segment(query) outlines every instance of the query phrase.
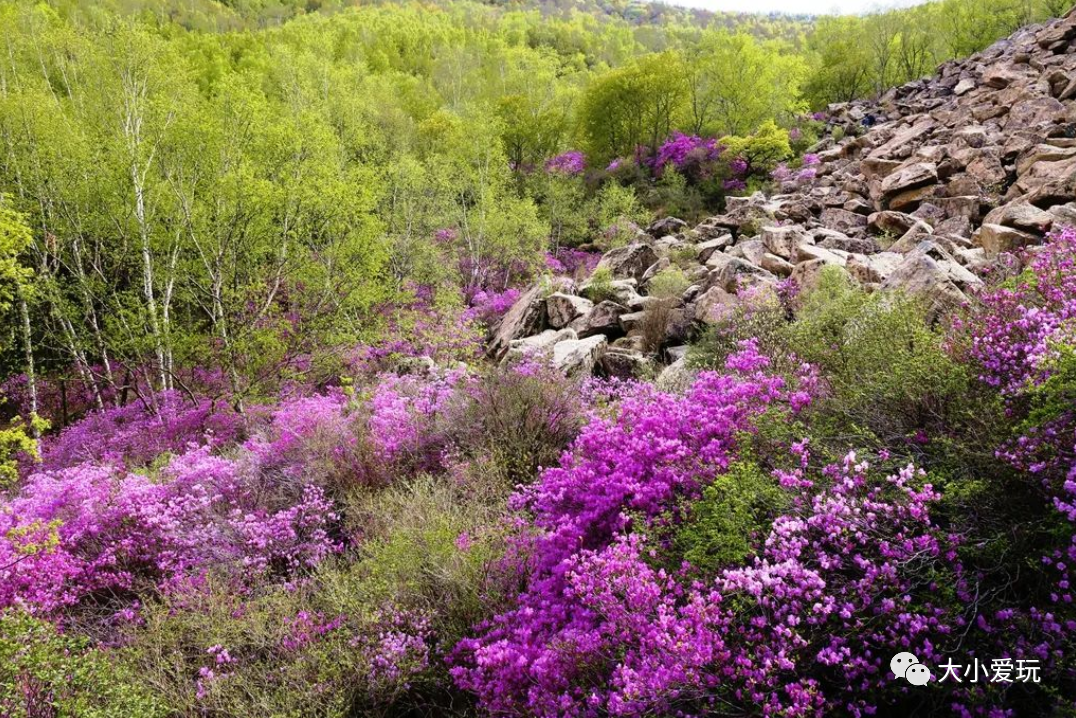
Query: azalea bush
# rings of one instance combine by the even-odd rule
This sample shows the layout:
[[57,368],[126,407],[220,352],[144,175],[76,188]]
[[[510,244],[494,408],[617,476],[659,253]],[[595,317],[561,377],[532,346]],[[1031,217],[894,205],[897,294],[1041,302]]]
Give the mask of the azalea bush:
[[[869,715],[890,691],[884,673],[890,646],[900,645],[935,659],[937,643],[951,633],[953,616],[931,599],[955,558],[949,538],[931,521],[929,507],[938,497],[911,466],[882,481],[852,454],[816,475],[807,470],[809,452],[801,443],[795,447],[802,463],[775,473],[769,487],[771,516],[756,527],[762,533],[734,562],[674,560],[667,553],[686,542],[661,539],[671,531],[697,536],[711,523],[700,503],[715,500],[710,490],[731,467],[757,423],[773,411],[793,415],[808,408],[816,386],[808,367],[794,384],[772,374],[756,346],[748,344],[728,359],[728,374],[703,373],[685,398],[651,392],[623,400],[614,419],[595,418],[585,429],[560,467],[545,471],[539,483],[515,497],[516,507],[530,515],[536,532],[524,531],[519,540],[528,545],[527,582],[514,607],[483,624],[477,637],[459,643],[453,675],[461,685],[477,693],[485,709],[495,713],[547,715],[640,715],[736,708],[749,714],[822,715],[834,709]],[[682,556],[701,557],[698,549]]]

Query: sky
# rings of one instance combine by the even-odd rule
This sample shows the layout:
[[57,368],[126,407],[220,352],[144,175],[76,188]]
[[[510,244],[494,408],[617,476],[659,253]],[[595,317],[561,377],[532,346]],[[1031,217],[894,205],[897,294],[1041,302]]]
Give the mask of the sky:
[[887,7],[917,4],[916,0],[906,0],[897,2],[872,0],[663,0],[672,4],[718,11],[734,11],[760,13],[781,12],[796,14],[855,14]]

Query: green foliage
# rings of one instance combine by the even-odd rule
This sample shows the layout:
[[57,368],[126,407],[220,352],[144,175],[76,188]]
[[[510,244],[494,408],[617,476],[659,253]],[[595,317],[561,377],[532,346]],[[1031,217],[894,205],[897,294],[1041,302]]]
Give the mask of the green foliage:
[[18,416],[5,428],[0,428],[0,489],[9,488],[17,482],[19,474],[19,462],[23,459],[34,461],[39,460],[38,442],[35,437],[45,431],[48,427],[47,421],[36,415],[30,418],[29,426]]
[[658,272],[648,283],[648,295],[660,299],[678,299],[691,283],[683,270],[676,266],[670,266]]
[[673,541],[674,551],[704,575],[713,575],[723,567],[740,563],[749,558],[760,537],[766,535],[774,516],[778,515],[788,500],[787,492],[781,490],[775,479],[753,462],[737,462],[703,489],[701,497],[690,504],[686,511],[687,519],[676,531]]
[[676,53],[667,52],[640,57],[630,64],[599,77],[589,85],[582,100],[580,124],[587,141],[588,154],[602,163],[619,156],[631,156],[637,147],[643,146],[655,151],[668,136],[682,110],[687,94],[682,58]]
[[592,302],[597,303],[607,300],[615,300],[618,296],[612,284],[614,280],[612,270],[606,266],[598,266],[594,271],[582,289],[583,295]]
[[843,102],[868,95],[878,95],[890,87],[931,74],[936,66],[949,59],[965,57],[981,50],[1025,25],[1060,15],[1072,4],[1050,0],[940,0],[932,3],[856,16],[818,18],[807,36],[807,56],[810,67],[803,89],[805,97],[816,109],[833,102]]
[[10,311],[12,302],[32,276],[32,271],[20,262],[20,256],[28,250],[32,240],[31,233],[24,216],[4,205],[4,197],[0,194],[0,317]]
[[738,157],[747,160],[751,173],[768,173],[780,162],[789,158],[792,152],[790,144],[788,131],[780,127],[771,119],[762,124],[754,134],[747,136],[728,136],[721,139],[720,144],[724,145],[729,156]]
[[693,134],[706,136],[745,135],[752,133],[770,119],[785,121],[805,108],[799,102],[799,88],[806,76],[807,68],[805,59],[783,43],[760,41],[745,33],[734,33],[721,29],[704,31],[700,39],[687,53],[689,95],[686,111],[690,119],[688,125]]
[[928,325],[924,305],[900,294],[865,294],[840,273],[826,271],[818,288],[806,296],[795,323],[791,324],[787,344],[800,358],[818,365],[827,377],[833,394],[826,402],[831,415],[850,429],[865,431],[887,444],[898,442],[921,430],[932,435],[943,427],[960,426],[971,407],[973,377],[945,351],[942,336]]
[[854,285],[844,272],[824,271],[818,286],[801,298],[794,319],[774,294],[767,294],[737,308],[704,335],[688,355],[689,364],[702,368],[719,368],[742,339],[757,338],[761,351],[772,358],[780,371],[790,372],[803,360],[819,368],[827,389],[815,404],[820,436],[855,436],[859,446],[910,446],[928,436],[932,449],[944,453],[956,450],[945,443],[958,436],[971,443],[960,451],[978,452],[991,441],[1000,441],[992,425],[1000,410],[995,401],[976,389],[973,375],[945,350],[942,333],[928,323],[926,310],[921,301],[896,293],[867,293]]
[[358,500],[351,511],[363,520],[364,530],[371,537],[361,548],[358,563],[352,568],[336,570],[326,575],[325,592],[343,605],[342,610],[356,610],[351,606],[361,601],[374,605],[387,605],[429,616],[438,638],[447,646],[462,638],[473,625],[489,615],[491,599],[495,599],[495,587],[488,584],[491,567],[503,550],[503,537],[495,526],[511,488],[501,483],[503,477],[498,472],[488,476],[486,464],[478,463],[460,467],[462,481],[456,487],[442,481],[424,478]]
[[530,371],[520,371],[513,367],[501,367],[487,372],[472,390],[472,401],[455,423],[460,445],[465,446],[468,457],[481,463],[483,473],[489,477],[498,477],[499,483],[507,489],[533,481],[542,467],[554,466],[580,427],[581,408],[577,404],[577,386],[545,369]]
[[170,715],[155,695],[140,687],[126,666],[107,653],[90,647],[86,639],[59,632],[53,625],[13,609],[0,614],[0,714],[14,718],[54,715],[64,715],[91,718],[114,718],[118,716],[145,718]]

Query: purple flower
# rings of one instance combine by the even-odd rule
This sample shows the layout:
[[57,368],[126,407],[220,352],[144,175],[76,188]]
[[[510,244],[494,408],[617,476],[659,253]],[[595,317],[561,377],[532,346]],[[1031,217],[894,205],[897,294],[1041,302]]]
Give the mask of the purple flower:
[[567,175],[577,175],[583,173],[586,166],[585,157],[583,153],[579,151],[569,151],[551,158],[546,162],[545,166],[546,172],[557,173]]

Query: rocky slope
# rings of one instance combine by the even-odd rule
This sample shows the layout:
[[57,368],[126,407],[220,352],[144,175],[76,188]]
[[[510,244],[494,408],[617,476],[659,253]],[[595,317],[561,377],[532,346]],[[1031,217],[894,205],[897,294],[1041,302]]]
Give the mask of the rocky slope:
[[[826,266],[834,266],[868,288],[897,288],[927,296],[937,314],[960,304],[999,254],[1039,244],[1051,227],[1076,223],[1076,10],[1061,19],[1026,28],[971,57],[942,65],[934,77],[894,88],[877,101],[830,106],[831,137],[814,149],[819,159],[816,177],[805,185],[785,184],[776,195],[728,199],[726,212],[691,228],[674,218],[657,222],[628,246],[611,251],[601,260],[616,279],[597,296],[593,281],[577,285],[567,280],[529,289],[495,329],[488,348],[498,358],[545,351],[563,371],[632,375],[657,358],[674,361],[673,373],[682,365],[683,342],[707,323],[711,323],[748,288],[789,279],[808,288]],[[673,303],[646,296],[650,279],[674,262],[683,267],[692,285]],[[664,322],[663,352],[653,354],[653,321]]]

